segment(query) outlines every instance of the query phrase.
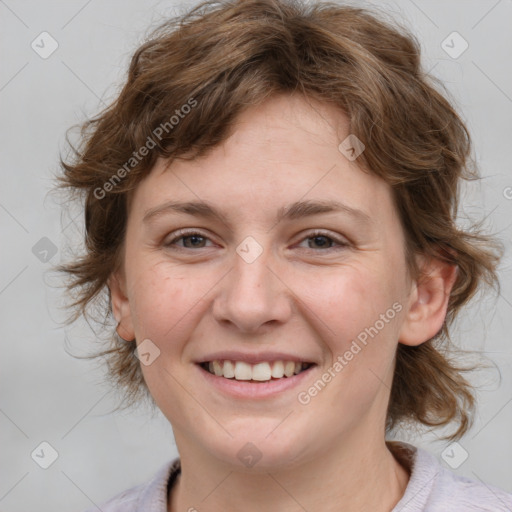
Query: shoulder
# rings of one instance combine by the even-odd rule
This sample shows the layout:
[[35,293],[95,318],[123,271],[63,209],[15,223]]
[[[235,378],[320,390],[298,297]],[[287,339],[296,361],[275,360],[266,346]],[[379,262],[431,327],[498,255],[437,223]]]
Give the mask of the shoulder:
[[434,486],[432,495],[429,504],[431,503],[432,511],[446,512],[456,510],[456,506],[463,510],[470,512],[477,511],[508,512],[512,512],[512,495],[500,489],[486,483],[455,474],[440,466],[440,470]]
[[172,485],[172,483],[180,470],[180,460],[178,458],[164,464],[155,474],[150,481],[132,487],[116,495],[98,506],[93,506],[84,512],[96,512],[98,508],[104,512],[167,512],[167,492],[168,484]]
[[388,445],[396,457],[410,469],[411,474],[409,482],[403,497],[395,507],[392,512],[456,512],[460,511],[469,512],[512,512],[512,495],[491,485],[456,474],[443,467],[435,457],[423,449],[415,447],[406,443],[392,443],[393,446]]

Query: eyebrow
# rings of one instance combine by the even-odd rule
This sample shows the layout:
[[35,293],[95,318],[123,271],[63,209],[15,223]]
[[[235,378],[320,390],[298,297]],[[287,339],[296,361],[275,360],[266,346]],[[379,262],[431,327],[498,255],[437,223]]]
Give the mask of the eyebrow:
[[[332,200],[315,201],[311,200],[297,201],[279,209],[276,218],[276,223],[285,220],[295,220],[315,215],[327,213],[344,213],[350,215],[357,221],[366,224],[374,223],[369,215],[361,210],[349,206],[341,202]],[[182,213],[199,217],[211,219],[217,218],[227,225],[230,225],[228,218],[220,211],[207,202],[203,201],[191,201],[187,202],[169,201],[144,212],[143,223],[148,223],[154,219],[167,214],[178,213]]]

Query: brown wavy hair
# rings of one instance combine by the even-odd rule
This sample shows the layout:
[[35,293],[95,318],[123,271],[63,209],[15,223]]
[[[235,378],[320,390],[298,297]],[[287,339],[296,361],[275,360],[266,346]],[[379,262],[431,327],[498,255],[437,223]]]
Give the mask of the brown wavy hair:
[[79,195],[85,202],[85,253],[57,269],[68,275],[67,290],[78,294],[69,307],[72,312],[67,324],[94,311],[102,314],[101,324],[109,332],[110,347],[92,356],[106,358],[109,378],[124,395],[124,402],[128,407],[150,396],[134,351],[137,345],[120,340],[114,329],[107,279],[120,267],[129,200],[139,181],[150,172],[157,158],[195,158],[226,139],[235,119],[243,110],[275,94],[297,93],[339,107],[350,120],[350,129],[367,147],[357,160],[360,166],[390,184],[406,237],[407,265],[412,276],[420,277],[413,255],[420,254],[437,257],[458,266],[457,278],[450,297],[446,319],[438,335],[418,346],[398,345],[386,427],[388,432],[404,421],[439,427],[455,421],[458,429],[445,439],[461,438],[471,424],[475,401],[474,392],[448,350],[451,346],[448,329],[461,307],[468,302],[482,283],[499,288],[496,269],[501,253],[501,245],[477,225],[464,229],[456,225],[460,181],[479,178],[471,154],[470,136],[441,82],[421,69],[419,43],[406,27],[387,19],[385,13],[328,2],[311,4],[276,0],[237,0],[202,3],[189,12],[160,24],[132,57],[126,81],[117,98],[98,115],[82,124],[80,142],[67,163],[61,156],[62,175],[57,176],[58,187]]

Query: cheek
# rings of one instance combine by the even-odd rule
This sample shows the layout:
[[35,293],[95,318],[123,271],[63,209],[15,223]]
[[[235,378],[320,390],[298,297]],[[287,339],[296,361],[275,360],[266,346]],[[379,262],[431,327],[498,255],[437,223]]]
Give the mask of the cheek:
[[335,269],[331,274],[325,275],[320,279],[309,278],[303,279],[303,296],[307,298],[307,306],[318,315],[324,326],[323,330],[332,343],[342,349],[348,339],[357,336],[364,328],[374,324],[379,319],[379,315],[386,312],[397,299],[397,292],[386,274],[379,270],[379,266],[365,264]]
[[400,306],[398,291],[382,272],[370,272],[365,268],[360,271],[352,270],[330,280],[328,284],[318,289],[311,299],[311,306],[322,321],[318,325],[322,330],[324,342],[333,360],[324,371],[329,382],[318,403],[322,407],[333,412],[334,416],[342,411],[351,411],[350,416],[354,422],[369,410],[376,399],[391,386],[394,356],[397,344]]
[[335,273],[311,294],[309,305],[322,321],[317,324],[323,335],[323,341],[330,354],[332,361],[327,370],[332,377],[333,385],[329,384],[330,390],[321,399],[326,401],[326,406],[339,410],[340,404],[347,410],[359,411],[362,415],[379,391],[385,389],[392,374],[392,364],[397,344],[401,308],[399,290],[394,282],[392,268],[375,263],[374,265],[352,266]]
[[193,317],[195,308],[200,307],[200,299],[208,289],[207,283],[199,282],[189,276],[180,275],[176,270],[168,266],[157,264],[144,272],[140,272],[136,279],[137,284],[131,300],[132,316],[137,339],[148,338],[154,340],[161,349],[165,350],[174,345],[168,341],[177,338]]

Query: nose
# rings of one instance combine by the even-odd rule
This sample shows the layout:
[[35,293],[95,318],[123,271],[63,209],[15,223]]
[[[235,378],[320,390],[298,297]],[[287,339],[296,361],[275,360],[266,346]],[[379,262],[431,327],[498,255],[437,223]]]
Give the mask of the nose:
[[270,256],[270,251],[265,249],[253,261],[234,251],[232,267],[220,284],[220,290],[214,301],[213,310],[214,317],[218,322],[244,333],[254,333],[262,330],[271,325],[285,323],[290,317],[292,310],[290,289],[279,274],[276,260]]

